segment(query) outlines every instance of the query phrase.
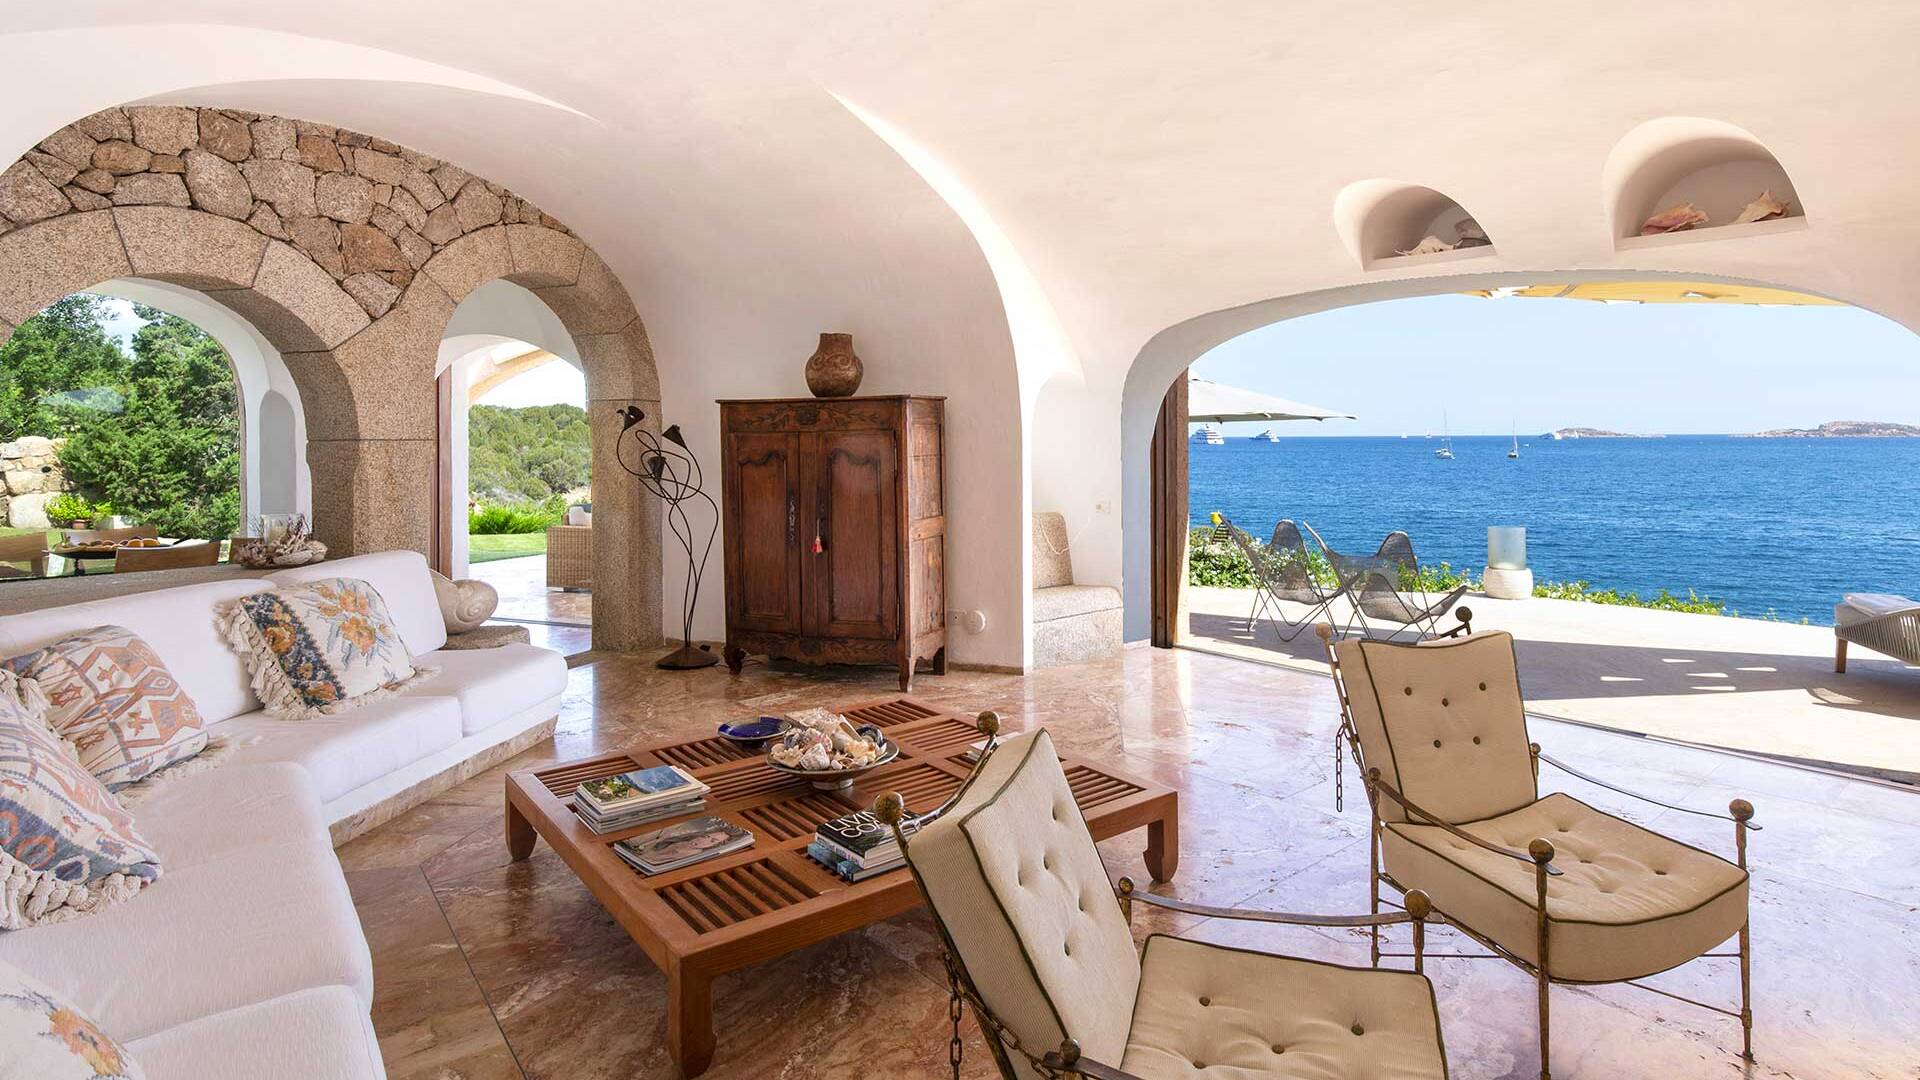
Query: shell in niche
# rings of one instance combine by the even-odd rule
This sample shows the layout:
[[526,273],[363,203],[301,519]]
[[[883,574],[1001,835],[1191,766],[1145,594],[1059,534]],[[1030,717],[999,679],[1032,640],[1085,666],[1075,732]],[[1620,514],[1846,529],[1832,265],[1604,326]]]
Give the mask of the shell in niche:
[[1411,249],[1400,250],[1396,253],[1403,256],[1433,254],[1453,250],[1455,245],[1447,243],[1434,236],[1429,235]]
[[1651,235],[1688,230],[1707,224],[1709,219],[1707,214],[1689,202],[1673,206],[1652,215],[1641,226],[1640,235]]
[[1486,232],[1475,219],[1468,217],[1456,224],[1455,229],[1457,239],[1456,248],[1465,248],[1490,246],[1491,242]]
[[1747,223],[1785,216],[1789,203],[1774,198],[1770,190],[1765,190],[1758,198],[1747,204],[1733,222],[1735,224]]

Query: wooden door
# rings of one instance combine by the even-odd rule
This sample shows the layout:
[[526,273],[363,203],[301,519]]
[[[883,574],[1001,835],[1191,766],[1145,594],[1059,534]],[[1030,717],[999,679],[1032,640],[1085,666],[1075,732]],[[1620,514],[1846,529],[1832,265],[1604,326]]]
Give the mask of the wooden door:
[[728,504],[726,510],[727,598],[729,626],[754,631],[798,634],[803,627],[800,504],[802,477],[800,436],[788,433],[730,433],[726,436],[725,461]]
[[892,640],[899,630],[899,512],[897,435],[891,430],[859,430],[811,434],[812,445],[805,455],[811,472],[805,487],[811,496],[812,535],[805,537],[807,634],[817,636]]

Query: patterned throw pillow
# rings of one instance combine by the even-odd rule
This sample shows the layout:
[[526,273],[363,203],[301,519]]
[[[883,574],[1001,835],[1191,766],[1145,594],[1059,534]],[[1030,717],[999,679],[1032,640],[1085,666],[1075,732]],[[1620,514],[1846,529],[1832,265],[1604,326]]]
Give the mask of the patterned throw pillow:
[[194,703],[147,643],[129,629],[105,625],[79,633],[4,663],[8,670],[39,683],[50,703],[46,722],[73,746],[83,766],[112,791],[200,753],[208,744],[208,734]]
[[100,782],[81,766],[73,751],[45,722],[46,701],[37,684],[0,668],[0,931],[56,922],[95,912],[128,898],[161,875],[159,856],[136,832],[133,819]]
[[0,1080],[143,1080],[145,1074],[120,1044],[77,1009],[35,979],[4,963],[0,963]]
[[380,594],[368,582],[347,578],[332,578],[282,586],[227,602],[217,609],[224,634],[250,667],[255,690],[270,713],[297,717],[331,714],[392,693],[407,684],[437,674],[437,668],[416,668]]

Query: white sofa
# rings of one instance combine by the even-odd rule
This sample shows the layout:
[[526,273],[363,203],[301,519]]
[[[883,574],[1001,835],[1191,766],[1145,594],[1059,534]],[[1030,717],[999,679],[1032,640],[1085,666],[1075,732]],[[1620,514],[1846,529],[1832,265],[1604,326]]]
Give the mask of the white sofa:
[[[110,624],[130,628],[147,640],[195,702],[213,733],[233,741],[231,756],[215,769],[180,776],[131,807],[138,827],[161,855],[163,877],[128,902],[72,922],[0,933],[0,957],[64,994],[130,1050],[152,1080],[236,1080],[283,1076],[354,1080],[385,1076],[369,1019],[372,990],[371,960],[332,844],[343,827],[377,821],[465,775],[473,763],[543,736],[551,729],[568,671],[560,654],[519,643],[483,650],[444,650],[446,631],[425,559],[413,552],[389,552],[338,560],[255,579],[191,585],[0,618],[0,656],[16,656],[81,629]],[[278,720],[263,715],[242,662],[213,627],[215,604],[280,584],[335,576],[366,579],[382,594],[418,664],[441,667],[441,674],[393,697],[322,719]]]

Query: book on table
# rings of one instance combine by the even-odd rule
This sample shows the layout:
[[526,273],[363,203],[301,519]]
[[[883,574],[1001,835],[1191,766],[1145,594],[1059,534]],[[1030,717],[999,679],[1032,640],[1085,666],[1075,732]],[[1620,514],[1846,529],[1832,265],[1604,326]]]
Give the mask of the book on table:
[[752,845],[754,838],[752,833],[719,817],[707,816],[671,825],[664,828],[615,842],[611,847],[616,855],[642,873],[650,875],[677,869],[741,850]]
[[595,833],[603,833],[693,812],[703,808],[709,786],[675,766],[662,765],[586,782],[576,789],[574,802],[577,814]]
[[[904,855],[891,828],[883,823],[869,810],[861,810],[821,823],[807,849],[808,855],[844,880],[857,881],[904,865]],[[903,831],[910,834],[916,827],[911,820],[902,823]]]

